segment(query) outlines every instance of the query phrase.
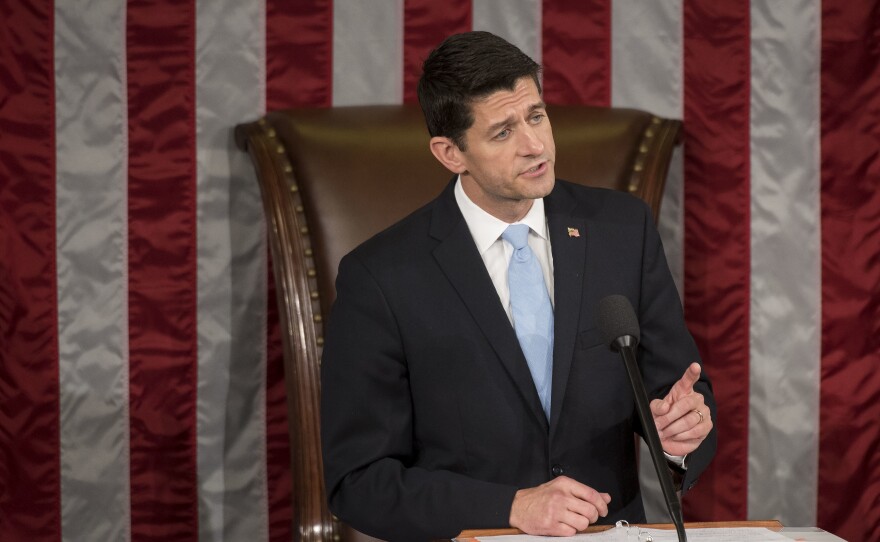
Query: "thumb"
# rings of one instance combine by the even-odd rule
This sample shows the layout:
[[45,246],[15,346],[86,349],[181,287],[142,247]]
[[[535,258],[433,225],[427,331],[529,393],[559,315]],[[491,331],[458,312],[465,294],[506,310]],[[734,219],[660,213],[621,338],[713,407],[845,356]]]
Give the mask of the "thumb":
[[650,408],[654,417],[660,416],[665,414],[669,411],[671,407],[671,403],[665,399],[653,399],[650,404]]

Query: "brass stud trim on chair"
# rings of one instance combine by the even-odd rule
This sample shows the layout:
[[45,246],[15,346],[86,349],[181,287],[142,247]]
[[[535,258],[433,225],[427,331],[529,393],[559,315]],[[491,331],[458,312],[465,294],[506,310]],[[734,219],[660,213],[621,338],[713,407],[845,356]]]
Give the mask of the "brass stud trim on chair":
[[310,298],[314,300],[320,299],[319,298],[319,292],[315,290],[314,290],[310,292]]
[[316,271],[313,269],[309,269],[307,272],[307,276],[311,278],[317,277],[316,276]]
[[313,317],[314,321],[318,323],[322,322],[322,316],[319,314],[315,314]]
[[290,187],[290,191],[294,193],[298,192],[298,187],[296,184],[292,184]]
[[284,154],[284,150],[283,146],[279,145],[276,148],[276,153],[279,154]]
[[269,128],[267,132],[268,137],[271,138],[275,138],[276,136],[276,132],[274,128]]
[[300,229],[300,233],[306,235],[304,234],[308,234],[309,231],[307,226],[302,226]]
[[306,248],[304,251],[305,256],[311,257],[313,254],[313,252],[311,248]]
[[646,172],[646,162],[648,159],[648,155],[653,147],[652,140],[658,134],[658,130],[662,130],[663,119],[656,116],[652,116],[648,124],[643,131],[642,138],[638,148],[638,153],[632,168],[632,174],[627,188],[629,192],[637,195],[641,187],[642,177]]

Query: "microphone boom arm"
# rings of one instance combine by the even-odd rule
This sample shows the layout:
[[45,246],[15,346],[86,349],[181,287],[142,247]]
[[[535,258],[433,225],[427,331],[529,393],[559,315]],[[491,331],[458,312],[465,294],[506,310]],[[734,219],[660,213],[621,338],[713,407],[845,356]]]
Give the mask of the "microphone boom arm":
[[636,404],[636,408],[658,477],[670,515],[678,536],[679,542],[687,542],[682,515],[680,502],[674,490],[670,472],[663,454],[662,447],[656,426],[653,420],[645,387],[636,360],[635,350],[638,340],[627,334],[616,339],[613,344],[622,356],[631,385]]

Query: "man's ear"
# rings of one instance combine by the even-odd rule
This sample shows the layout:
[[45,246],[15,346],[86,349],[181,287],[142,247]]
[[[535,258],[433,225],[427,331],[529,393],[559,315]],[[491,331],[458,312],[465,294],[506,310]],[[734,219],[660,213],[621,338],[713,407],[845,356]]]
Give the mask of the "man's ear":
[[449,138],[440,136],[436,136],[431,138],[429,145],[432,153],[441,164],[452,172],[458,174],[465,172],[466,168],[461,151],[455,143]]

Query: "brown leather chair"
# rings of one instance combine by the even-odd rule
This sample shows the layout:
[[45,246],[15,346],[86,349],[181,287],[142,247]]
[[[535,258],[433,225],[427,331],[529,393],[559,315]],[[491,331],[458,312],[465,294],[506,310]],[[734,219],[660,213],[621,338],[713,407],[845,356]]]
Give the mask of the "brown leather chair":
[[[434,198],[452,178],[428,150],[429,136],[417,106],[368,106],[321,109],[295,109],[273,112],[256,122],[236,126],[236,144],[251,155],[257,172],[267,219],[280,311],[292,449],[294,535],[297,540],[335,540],[350,536],[328,511],[323,480],[319,424],[320,385],[319,370],[322,342],[322,323],[335,297],[334,283],[339,260],[355,246]],[[673,148],[678,143],[682,123],[635,110],[569,106],[549,107],[557,149],[556,175],[572,181],[631,192],[649,203],[656,218]]]

